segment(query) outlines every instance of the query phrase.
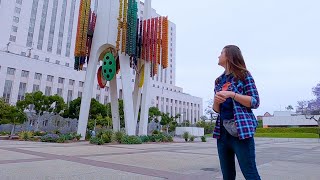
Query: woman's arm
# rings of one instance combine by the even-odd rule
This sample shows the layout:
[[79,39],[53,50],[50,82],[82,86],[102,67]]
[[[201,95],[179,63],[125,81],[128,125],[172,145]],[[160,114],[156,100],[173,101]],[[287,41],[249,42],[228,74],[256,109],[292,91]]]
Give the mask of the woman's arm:
[[259,107],[260,103],[259,95],[253,78],[252,77],[250,73],[248,73],[245,80],[244,84],[244,95],[239,94],[231,91],[221,91],[217,93],[217,95],[226,99],[228,98],[232,98],[244,106],[250,108],[255,109]]

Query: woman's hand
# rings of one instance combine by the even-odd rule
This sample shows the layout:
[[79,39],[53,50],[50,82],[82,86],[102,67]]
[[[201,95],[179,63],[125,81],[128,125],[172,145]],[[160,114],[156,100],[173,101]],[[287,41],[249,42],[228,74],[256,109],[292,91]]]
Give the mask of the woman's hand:
[[234,92],[230,91],[220,91],[215,94],[222,98],[226,99],[229,98],[233,98],[235,94]]
[[217,93],[216,94],[214,98],[214,102],[218,104],[220,104],[226,101],[226,98],[224,96],[220,95]]

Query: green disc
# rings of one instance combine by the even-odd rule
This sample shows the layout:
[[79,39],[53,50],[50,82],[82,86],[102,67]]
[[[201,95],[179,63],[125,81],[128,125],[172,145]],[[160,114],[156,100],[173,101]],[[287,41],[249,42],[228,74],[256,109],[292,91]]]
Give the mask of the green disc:
[[116,73],[116,62],[112,53],[111,54],[110,52],[106,54],[103,59],[102,72],[103,77],[108,81],[111,81],[115,75]]

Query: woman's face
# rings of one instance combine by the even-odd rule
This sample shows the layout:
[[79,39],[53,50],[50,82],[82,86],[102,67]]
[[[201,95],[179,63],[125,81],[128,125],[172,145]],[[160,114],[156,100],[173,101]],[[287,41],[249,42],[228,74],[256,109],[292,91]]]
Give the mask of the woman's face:
[[218,58],[219,60],[218,65],[222,66],[222,67],[226,68],[227,64],[227,59],[225,51],[225,50],[224,48],[221,52],[220,56]]

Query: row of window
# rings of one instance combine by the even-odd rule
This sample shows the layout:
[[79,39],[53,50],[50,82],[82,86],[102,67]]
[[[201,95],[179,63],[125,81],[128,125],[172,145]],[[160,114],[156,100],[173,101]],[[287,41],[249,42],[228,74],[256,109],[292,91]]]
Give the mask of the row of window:
[[[34,34],[38,8],[39,0],[33,0],[32,5],[31,14],[29,24],[26,46],[29,47],[33,47],[34,43]],[[47,18],[48,12],[49,0],[44,0],[42,8],[38,40],[37,45],[37,49],[42,50],[43,46],[43,41]],[[62,48],[62,44],[64,36],[65,21],[67,10],[67,1],[65,0],[61,3],[62,9],[60,17],[59,31],[58,33],[57,54],[61,55]],[[59,2],[58,0],[54,0],[52,8],[51,20],[50,25],[48,42],[47,51],[52,52],[53,43],[55,32],[56,21]],[[68,26],[68,35],[67,39],[65,56],[70,57],[71,45],[72,38],[73,34],[73,29],[75,10],[76,0],[72,0],[71,4],[71,8]],[[21,10],[21,7],[15,7],[13,19],[13,23],[19,23],[20,19],[19,18]],[[9,41],[16,42],[16,34],[19,28],[14,24],[12,27],[13,34],[10,34]],[[23,0],[17,0],[16,3],[21,5]]]
[[[12,80],[6,80],[5,83],[3,94],[3,98],[5,102],[9,103],[11,98],[13,82]],[[25,98],[25,94],[27,89],[27,83],[23,82],[20,82],[18,93],[17,101],[23,100]],[[43,93],[47,96],[51,96],[52,94],[52,87],[48,86],[45,87],[45,93]],[[67,101],[68,104],[71,100],[72,102],[73,94],[73,90],[68,90]],[[36,84],[33,84],[33,88],[32,92],[35,92],[40,90],[40,85]],[[61,88],[57,88],[57,92],[56,94],[62,97],[63,95],[63,89]],[[80,90],[78,93],[78,97],[82,97],[82,93]]]
[[[188,107],[190,103],[191,107],[194,107],[192,106],[200,108],[200,104],[191,103],[183,101],[179,101],[179,105],[183,104],[184,105],[188,104],[187,105]],[[159,96],[157,96],[156,99],[159,103],[160,101],[159,100]],[[164,102],[164,98],[162,96],[161,101]],[[166,98],[166,102],[169,102],[169,98]],[[175,104],[178,104],[178,100],[175,100]],[[173,103],[173,99],[170,99],[170,102]]]
[[[8,67],[7,70],[7,74],[10,75],[15,75],[15,73],[16,69],[14,68]],[[23,77],[28,78],[29,76],[29,71],[23,70],[21,72],[21,77]],[[35,73],[34,78],[34,79],[39,80],[41,80],[42,76],[42,74],[40,73]],[[49,82],[53,82],[54,76],[50,75],[47,75],[47,81]],[[59,77],[58,79],[58,83],[60,84],[64,84],[65,78]],[[73,86],[75,82],[75,80],[69,79],[69,85]],[[84,83],[85,82],[79,81],[79,87],[83,87]]]

